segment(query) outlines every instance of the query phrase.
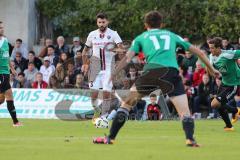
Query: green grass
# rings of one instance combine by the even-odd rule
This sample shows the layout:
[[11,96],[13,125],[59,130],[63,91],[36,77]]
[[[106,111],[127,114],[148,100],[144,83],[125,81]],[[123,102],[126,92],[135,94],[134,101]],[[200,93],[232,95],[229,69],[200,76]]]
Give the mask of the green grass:
[[103,160],[156,160],[188,160],[192,159],[197,160],[239,160],[240,123],[235,125],[235,131],[230,133],[223,131],[223,122],[219,120],[217,121],[196,121],[196,135],[198,142],[203,146],[200,148],[189,148],[185,147],[185,142],[180,121],[141,122],[133,121],[128,121],[118,136],[116,144],[112,145],[96,145],[92,144],[92,137],[109,132],[107,129],[97,129],[92,125],[90,121],[85,121],[71,122],[56,120],[37,120],[23,119],[24,127],[18,128],[12,128],[10,119],[0,119],[0,159],[3,160]]

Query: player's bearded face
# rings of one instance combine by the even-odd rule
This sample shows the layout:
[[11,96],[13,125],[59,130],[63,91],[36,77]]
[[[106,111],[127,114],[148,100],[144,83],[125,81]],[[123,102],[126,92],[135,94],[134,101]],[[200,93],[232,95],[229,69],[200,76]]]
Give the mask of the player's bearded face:
[[97,25],[100,31],[103,32],[107,29],[108,24],[108,20],[107,19],[103,19],[99,18],[97,20]]

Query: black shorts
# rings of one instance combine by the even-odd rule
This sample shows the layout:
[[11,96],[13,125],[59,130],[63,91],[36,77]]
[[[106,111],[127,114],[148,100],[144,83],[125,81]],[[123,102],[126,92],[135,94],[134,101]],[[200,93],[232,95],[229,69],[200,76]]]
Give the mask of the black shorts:
[[234,98],[235,95],[237,95],[237,92],[239,87],[237,86],[230,86],[222,85],[218,91],[217,93],[217,97],[216,97],[219,102],[224,105],[225,104],[230,100]]
[[0,74],[0,93],[5,93],[7,90],[11,88],[10,81],[10,75],[8,74]]
[[167,68],[161,68],[151,69],[147,71],[143,72],[143,74],[136,80],[135,84],[137,89],[140,94],[144,95],[148,95],[152,92],[156,90],[161,89],[161,90],[163,94],[168,94],[170,97],[185,94],[185,92],[182,80],[180,76],[179,75],[179,71],[175,68],[171,67]]

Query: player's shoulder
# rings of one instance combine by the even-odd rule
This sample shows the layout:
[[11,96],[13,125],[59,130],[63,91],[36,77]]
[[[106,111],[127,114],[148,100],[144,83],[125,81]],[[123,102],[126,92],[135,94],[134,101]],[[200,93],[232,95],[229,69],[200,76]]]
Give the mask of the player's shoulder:
[[98,34],[98,30],[94,30],[90,32],[89,35],[89,36],[93,36]]
[[113,35],[118,34],[117,31],[113,30],[109,28],[107,28],[107,33]]

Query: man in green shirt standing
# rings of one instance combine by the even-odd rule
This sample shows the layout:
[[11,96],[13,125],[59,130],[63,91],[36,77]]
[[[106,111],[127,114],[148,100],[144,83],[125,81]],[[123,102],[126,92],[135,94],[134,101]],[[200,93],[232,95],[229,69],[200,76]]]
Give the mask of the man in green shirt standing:
[[7,108],[10,114],[13,121],[13,126],[16,127],[23,125],[18,121],[14,104],[13,100],[13,96],[12,91],[9,80],[10,75],[9,58],[9,50],[8,41],[4,36],[4,29],[3,22],[0,21],[0,104],[2,104],[5,100],[6,99],[7,104]]
[[228,101],[234,98],[234,97],[237,93],[238,87],[240,84],[240,69],[236,61],[240,58],[240,50],[222,50],[222,39],[218,37],[215,37],[209,41],[209,47],[213,58],[212,59],[212,63],[215,69],[216,68],[221,73],[222,77],[222,86],[220,90],[218,92],[216,98],[213,99],[211,103],[212,108],[217,108],[219,113],[224,121],[226,125],[224,128],[225,131],[233,131],[234,129],[231,123],[229,118],[228,113],[229,112],[233,113],[232,123],[234,123],[238,120],[238,116],[240,116],[240,109],[235,107],[232,107],[227,104]]
[[194,138],[194,121],[190,114],[187,97],[185,93],[183,84],[178,71],[178,66],[176,56],[176,46],[179,45],[195,54],[205,63],[209,70],[209,74],[214,75],[220,73],[214,69],[211,65],[204,53],[197,48],[192,45],[188,42],[184,41],[181,37],[167,30],[161,29],[160,28],[162,24],[162,16],[159,12],[155,11],[151,11],[145,15],[145,26],[147,29],[147,31],[138,36],[134,40],[129,50],[126,55],[121,61],[117,67],[116,71],[111,75],[113,76],[126,66],[130,61],[133,57],[141,51],[144,53],[146,59],[146,63],[143,74],[137,79],[135,83],[130,90],[130,94],[122,102],[121,106],[118,110],[115,119],[113,120],[109,135],[105,137],[100,137],[93,139],[93,142],[97,144],[113,144],[114,141],[120,129],[124,124],[127,119],[130,109],[136,104],[137,100],[144,96],[148,95],[152,92],[160,89],[164,94],[167,93],[175,106],[182,121],[183,130],[184,130],[186,138],[186,145],[190,147],[199,147]]

